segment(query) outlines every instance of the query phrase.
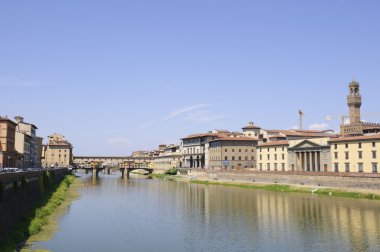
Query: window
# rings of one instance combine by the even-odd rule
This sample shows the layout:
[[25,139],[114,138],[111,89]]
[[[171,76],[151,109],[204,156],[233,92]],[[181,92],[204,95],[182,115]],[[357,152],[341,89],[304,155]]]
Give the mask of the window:
[[254,157],[252,155],[251,160],[254,161]]
[[347,149],[348,148],[348,144],[345,144],[345,148]]
[[232,156],[232,160],[235,161],[235,156]]
[[277,171],[277,163],[275,163],[274,166],[274,171]]
[[376,147],[376,142],[373,142],[372,145],[372,147]]
[[285,154],[282,154],[282,160],[285,160]]
[[276,146],[275,151],[277,151],[277,147]]
[[239,161],[243,160],[242,159],[241,155],[240,157],[239,155]]
[[345,159],[348,160],[349,158],[349,152],[345,152]]
[[277,154],[275,154],[275,160],[277,160]]
[[337,144],[335,144],[334,147],[335,151],[337,148]]
[[246,155],[245,160],[246,161],[248,161],[248,157]]
[[358,146],[359,149],[363,148],[362,147],[362,143],[359,143]]
[[239,149],[239,152],[241,152],[241,149]]
[[268,161],[270,158],[270,154],[268,154],[267,157]]
[[228,156],[225,156],[225,161],[229,160],[228,159]]
[[227,152],[227,149],[225,149],[225,152]]
[[363,172],[363,163],[358,163],[358,172]]
[[260,163],[259,166],[260,171],[262,171],[262,163]]
[[267,171],[270,171],[270,163],[267,163]]
[[260,147],[260,152],[261,154],[262,150]]
[[284,147],[282,147],[282,151],[284,151]]
[[262,155],[260,155],[260,160],[262,160]]
[[232,152],[235,152],[234,148],[233,150],[232,148]]
[[377,163],[373,163],[372,166],[372,171],[373,173],[377,173],[378,171],[377,167]]
[[334,155],[335,159],[338,159],[338,152],[335,152]]
[[362,151],[359,151],[358,154],[358,158],[361,159],[362,159]]
[[375,159],[377,158],[377,154],[376,151],[372,151],[372,158]]
[[345,165],[345,172],[350,172],[350,165],[351,164],[347,163]]
[[282,171],[285,171],[285,163],[282,163]]
[[248,151],[248,149],[245,149],[246,154]]
[[340,164],[336,163],[334,165],[334,170],[335,172],[339,172],[339,165]]

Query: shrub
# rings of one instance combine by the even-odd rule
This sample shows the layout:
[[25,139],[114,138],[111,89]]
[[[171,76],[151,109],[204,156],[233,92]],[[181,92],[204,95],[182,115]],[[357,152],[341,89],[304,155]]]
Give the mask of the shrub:
[[177,175],[178,171],[176,168],[173,168],[165,172],[165,174],[170,175]]

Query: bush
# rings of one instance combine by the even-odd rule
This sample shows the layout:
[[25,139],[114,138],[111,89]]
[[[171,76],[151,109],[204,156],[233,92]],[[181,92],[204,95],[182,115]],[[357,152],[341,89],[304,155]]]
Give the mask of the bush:
[[177,175],[178,171],[176,168],[173,168],[165,172],[166,175]]

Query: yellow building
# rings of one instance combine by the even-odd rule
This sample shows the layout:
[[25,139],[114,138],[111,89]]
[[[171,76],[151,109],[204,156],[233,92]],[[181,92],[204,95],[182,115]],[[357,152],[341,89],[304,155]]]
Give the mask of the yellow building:
[[263,170],[270,171],[284,171],[288,170],[288,149],[289,145],[288,141],[274,141],[276,142],[271,142],[260,145],[257,146],[257,156],[258,170],[263,171]]
[[73,148],[71,144],[66,140],[65,140],[64,136],[58,134],[54,134],[48,137],[48,143],[45,147],[44,158],[44,166],[53,167],[69,167],[72,163],[73,159],[72,158],[72,150]]
[[334,139],[330,141],[331,147],[332,165],[335,172],[374,173],[378,173],[378,166],[380,162],[380,135],[376,135],[372,136],[366,136],[346,137],[342,138]]

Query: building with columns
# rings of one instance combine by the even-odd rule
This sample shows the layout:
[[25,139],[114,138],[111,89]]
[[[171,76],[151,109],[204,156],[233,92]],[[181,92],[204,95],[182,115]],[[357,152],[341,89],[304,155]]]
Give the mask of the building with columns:
[[281,171],[314,172],[326,172],[331,171],[331,161],[330,146],[329,144],[330,138],[310,138],[312,139],[307,139],[284,141],[270,142],[263,144],[257,146],[257,154],[258,170],[267,171]]
[[182,139],[181,140],[181,151],[182,157],[181,168],[206,168],[208,164],[205,162],[208,161],[205,156],[206,154],[206,144],[213,140],[220,138],[224,136],[228,136],[235,133],[227,131],[217,130],[213,130],[215,131],[210,131],[206,133],[191,135]]
[[289,141],[288,156],[289,171],[317,172],[327,172],[331,171],[331,155],[329,142],[331,138],[312,138],[314,139],[298,140]]

